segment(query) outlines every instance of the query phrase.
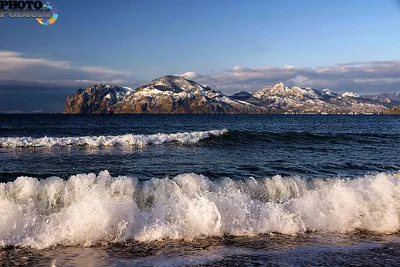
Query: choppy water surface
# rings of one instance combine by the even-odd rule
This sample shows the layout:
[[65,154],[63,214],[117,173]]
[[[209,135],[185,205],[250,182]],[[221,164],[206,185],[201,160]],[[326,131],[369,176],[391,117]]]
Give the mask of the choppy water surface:
[[246,115],[230,116],[184,115],[69,116],[59,115],[0,115],[0,262],[5,264],[114,265],[223,265],[264,264],[289,266],[296,265],[344,265],[348,264],[391,265],[400,258],[398,254],[400,219],[400,116],[288,116]]

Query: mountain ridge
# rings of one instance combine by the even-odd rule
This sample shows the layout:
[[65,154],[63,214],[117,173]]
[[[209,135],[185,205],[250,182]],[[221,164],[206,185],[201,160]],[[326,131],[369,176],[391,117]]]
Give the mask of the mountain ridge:
[[326,89],[320,91],[309,87],[287,86],[282,83],[274,85],[268,85],[255,92],[240,91],[231,95],[227,95],[221,92],[180,76],[168,75],[153,80],[147,84],[134,89],[127,87],[97,84],[86,89],[78,89],[73,96],[68,96],[64,109],[65,114],[137,114],[141,113],[156,114],[384,114],[390,112],[394,107],[400,106],[400,102],[378,97],[374,98],[367,98],[351,92],[339,93]]

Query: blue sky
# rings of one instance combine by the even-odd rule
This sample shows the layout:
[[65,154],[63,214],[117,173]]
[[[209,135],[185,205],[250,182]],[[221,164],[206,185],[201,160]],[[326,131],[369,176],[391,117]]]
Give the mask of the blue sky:
[[[361,92],[395,91],[399,89],[400,60],[400,3],[394,0],[337,0],[333,1],[309,0],[298,1],[292,0],[209,1],[156,0],[84,1],[69,1],[53,0],[59,11],[59,19],[54,25],[43,26],[31,19],[0,19],[1,33],[0,52],[0,85],[45,83],[45,86],[73,88],[83,87],[97,81],[123,84],[135,86],[167,74],[181,74],[212,86],[227,93],[241,89],[257,90],[267,83],[284,82],[319,88],[330,87],[338,91],[351,90]],[[342,68],[346,68],[346,81],[338,82],[341,78]],[[10,92],[6,93],[0,88],[0,97],[9,97]],[[65,99],[65,91],[54,89],[54,94],[61,92]]]

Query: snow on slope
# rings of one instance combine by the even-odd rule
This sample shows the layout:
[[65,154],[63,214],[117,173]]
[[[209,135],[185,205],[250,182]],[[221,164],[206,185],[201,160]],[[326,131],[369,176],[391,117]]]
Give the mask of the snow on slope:
[[[309,87],[303,88],[296,86],[290,87],[280,83],[270,86],[266,86],[260,90],[253,92],[241,91],[230,96],[226,95],[221,92],[182,77],[169,75],[156,79],[145,85],[135,89],[127,87],[113,86],[99,84],[89,88],[84,91],[79,89],[73,97],[67,99],[65,113],[166,113],[232,113],[282,113],[287,112],[308,113],[383,113],[387,107],[393,107],[392,103],[361,97],[357,93],[347,92],[341,94],[328,89],[320,91]],[[87,105],[80,105],[86,101]]]

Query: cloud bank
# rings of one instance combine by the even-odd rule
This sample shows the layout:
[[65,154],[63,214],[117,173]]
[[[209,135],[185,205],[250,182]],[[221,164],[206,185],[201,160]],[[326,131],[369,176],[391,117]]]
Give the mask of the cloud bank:
[[[291,86],[296,85],[304,87],[312,87],[318,89],[330,88],[337,91],[353,91],[361,94],[366,93],[391,92],[400,91],[400,60],[387,61],[356,62],[324,67],[309,68],[287,65],[280,67],[263,66],[254,68],[250,67],[236,66],[232,69],[210,74],[202,74],[194,72],[187,72],[179,75],[196,81],[227,93],[231,93],[241,90],[255,91],[267,85],[282,82]],[[0,84],[36,84],[54,86],[84,87],[96,83],[114,84],[132,86],[140,85],[131,73],[95,66],[78,66],[66,61],[58,61],[41,58],[32,58],[14,51],[0,51]]]
[[362,94],[400,91],[400,60],[394,60],[392,61],[384,61],[356,62],[324,67],[308,68],[286,65],[282,67],[270,67],[270,66],[251,68],[239,66],[235,66],[233,69],[222,72],[205,75],[193,72],[187,72],[180,75],[189,79],[193,79],[201,83],[228,93],[232,93],[241,90],[253,91],[258,90],[266,85],[281,82],[291,86],[296,85],[304,87],[310,87],[318,89],[330,88],[336,91],[352,91]]
[[61,86],[85,86],[96,83],[119,84],[134,84],[135,80],[130,73],[96,66],[78,66],[66,61],[57,61],[40,58],[31,58],[18,52],[8,51],[0,51],[0,84],[16,84],[27,83],[29,84],[36,83]]
[[35,110],[52,111],[62,111],[67,96],[73,94],[77,88],[85,88],[96,83],[114,84],[119,85],[135,86],[139,84],[130,73],[96,66],[78,66],[66,61],[58,61],[41,58],[29,57],[27,55],[12,51],[0,51],[0,112],[10,111],[11,110],[25,112],[30,112]]

